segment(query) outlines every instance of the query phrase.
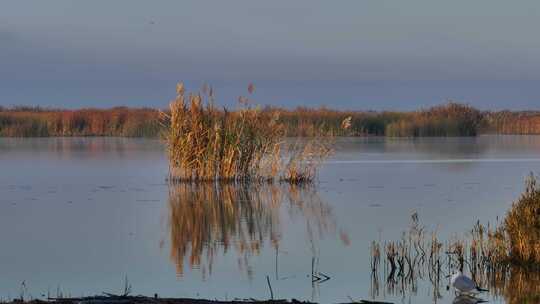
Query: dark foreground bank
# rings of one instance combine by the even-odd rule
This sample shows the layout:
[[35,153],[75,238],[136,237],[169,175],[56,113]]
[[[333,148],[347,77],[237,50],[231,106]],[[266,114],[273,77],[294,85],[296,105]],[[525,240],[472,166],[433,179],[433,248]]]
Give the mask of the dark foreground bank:
[[[314,302],[300,301],[295,299],[287,300],[282,299],[270,300],[238,299],[227,301],[201,299],[183,298],[163,298],[139,296],[127,296],[106,295],[102,296],[97,296],[77,298],[52,298],[46,301],[42,300],[32,300],[30,301],[14,300],[10,302],[4,302],[7,304],[17,303],[40,304],[48,303],[61,304],[128,304],[132,303],[139,304],[144,304],[148,303],[155,304],[318,304]],[[392,304],[389,302],[383,302],[375,301],[361,300],[357,302],[350,302],[350,304],[354,303],[367,304]]]

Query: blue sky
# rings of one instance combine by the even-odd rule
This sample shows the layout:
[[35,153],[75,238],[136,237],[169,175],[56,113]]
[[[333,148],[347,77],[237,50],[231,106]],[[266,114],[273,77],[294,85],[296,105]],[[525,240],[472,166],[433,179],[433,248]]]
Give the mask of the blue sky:
[[465,102],[483,109],[540,109],[540,1],[457,0],[449,1],[237,1],[138,1],[134,0],[102,1],[41,1],[4,0],[0,4],[0,105],[36,105],[60,107],[107,107],[115,105],[164,107],[173,96],[176,81],[183,80],[189,88],[197,89],[205,82],[214,85],[220,105],[234,106],[238,95],[245,94],[248,82],[256,84],[255,99],[257,103],[285,106],[327,106],[345,109],[413,109],[441,103],[449,99]]

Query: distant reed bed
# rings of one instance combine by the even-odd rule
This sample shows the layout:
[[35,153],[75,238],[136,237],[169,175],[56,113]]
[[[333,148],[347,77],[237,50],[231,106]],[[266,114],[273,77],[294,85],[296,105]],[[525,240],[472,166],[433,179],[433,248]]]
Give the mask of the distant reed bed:
[[0,136],[9,137],[36,137],[59,136],[112,136],[135,137],[157,137],[161,131],[161,127],[159,123],[159,110],[144,108],[137,109],[133,108],[120,107],[109,109],[92,109],[70,110],[47,109],[36,107],[15,107],[10,109],[0,108]]
[[527,112],[518,112],[503,111],[499,112],[492,112],[484,114],[483,129],[483,133],[506,134],[540,134],[540,112],[535,112],[531,111]]
[[[311,108],[301,107],[290,109],[272,107],[258,108],[257,118],[268,120],[272,116],[279,117],[282,135],[286,137],[343,136],[399,136],[403,137],[434,136],[472,136],[477,135],[482,116],[473,108],[455,103],[449,103],[436,107],[414,112],[383,112],[339,111],[326,108]],[[107,109],[58,110],[27,107],[17,107],[15,108],[0,108],[0,136],[17,137],[44,136],[125,136],[158,137],[163,129],[159,123],[158,110],[145,108],[141,109],[134,109],[122,107]],[[233,117],[244,115],[247,120],[254,111],[226,111],[213,106],[211,110],[213,115]],[[348,119],[348,128],[342,128],[344,119]],[[162,111],[170,115],[170,110]]]
[[472,107],[465,105],[452,102],[447,103],[447,104],[420,111],[407,113],[399,119],[387,125],[385,135],[397,137],[414,137],[437,136],[476,136],[483,117],[480,112]]
[[[298,107],[294,109],[275,108],[267,107],[264,111],[274,111],[279,113],[284,125],[286,136],[303,137],[308,137],[317,135],[340,136],[385,136],[387,125],[404,117],[404,113],[394,112],[379,112],[341,111],[330,109],[325,107],[317,108]],[[347,128],[343,128],[342,122],[348,118],[350,126]]]
[[[267,106],[258,110],[262,116],[279,115],[283,136],[290,137],[339,136],[388,136],[392,137],[461,136],[475,136],[479,134],[540,134],[540,112],[531,111],[515,112],[506,111],[494,112],[482,112],[470,106],[454,102],[448,102],[441,105],[415,111],[400,112],[396,111],[343,111],[322,107],[317,108],[299,107],[292,109]],[[164,129],[159,123],[159,109],[118,107],[110,109],[89,109],[73,110],[47,109],[36,107],[21,107],[5,108],[0,106],[0,136],[17,137],[46,136],[121,136],[158,137]],[[342,128],[342,121],[349,118],[349,128]],[[215,112],[224,115],[223,109],[214,107]],[[162,112],[170,114],[168,109]],[[234,113],[237,111],[229,111],[229,115]]]
[[[250,104],[249,97],[240,97],[241,108],[235,111],[219,110],[214,106],[214,99],[212,91],[208,93],[185,94],[183,84],[178,84],[176,99],[170,103],[169,112],[161,112],[163,124],[166,130],[165,135],[170,166],[169,180],[175,182],[228,181],[236,182],[247,181],[272,181],[277,180],[292,183],[312,182],[315,177],[318,168],[331,151],[329,141],[317,135],[310,140],[289,144],[285,142],[284,126],[280,119],[279,111],[263,110]],[[249,92],[254,91],[250,86]]]
[[[312,136],[317,132],[333,136],[379,136],[402,137],[424,137],[471,136],[475,136],[480,133],[484,115],[476,109],[470,106],[453,102],[449,102],[445,104],[421,110],[409,112],[393,112],[389,111],[379,112],[338,111],[325,108],[313,109],[299,107],[293,110],[276,109],[282,116],[287,136]],[[340,126],[345,118],[350,118],[350,127],[345,129]]]

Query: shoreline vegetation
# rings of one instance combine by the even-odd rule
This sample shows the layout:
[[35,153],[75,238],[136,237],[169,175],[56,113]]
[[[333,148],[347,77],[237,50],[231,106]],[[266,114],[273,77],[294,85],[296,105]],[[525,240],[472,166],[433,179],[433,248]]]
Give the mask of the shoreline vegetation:
[[[434,297],[440,297],[440,290],[447,276],[458,271],[469,273],[474,282],[496,295],[502,295],[508,303],[537,303],[540,299],[540,187],[537,179],[532,172],[525,182],[525,190],[512,205],[503,220],[495,225],[483,225],[477,222],[465,238],[454,237],[445,242],[440,241],[436,231],[428,231],[420,223],[416,212],[412,215],[409,229],[404,231],[400,240],[388,241],[373,241],[370,248],[372,277],[372,285],[371,294],[373,298],[379,295],[381,285],[385,286],[389,294],[402,293],[418,285],[418,280],[427,276],[433,288]],[[379,277],[386,279],[381,284]]]
[[[292,109],[266,106],[257,108],[264,119],[276,115],[283,128],[282,132],[285,137],[309,137],[325,135],[336,136],[386,136],[390,137],[467,136],[475,136],[481,134],[518,134],[527,135],[540,134],[540,111],[481,111],[468,105],[449,101],[440,105],[415,111],[341,111],[323,107],[317,108],[299,107]],[[160,121],[161,113],[171,114],[169,109],[115,107],[108,109],[83,109],[73,110],[23,106],[6,107],[0,106],[0,137],[40,137],[63,136],[107,136],[130,137],[161,137],[165,130]],[[206,86],[193,96],[211,96],[212,110],[216,115],[226,115],[233,116],[242,115],[247,98],[239,97],[240,109],[229,110],[215,106],[212,89]],[[342,128],[342,122],[348,118],[350,127],[346,129]],[[255,86],[250,85],[248,91],[252,94]]]

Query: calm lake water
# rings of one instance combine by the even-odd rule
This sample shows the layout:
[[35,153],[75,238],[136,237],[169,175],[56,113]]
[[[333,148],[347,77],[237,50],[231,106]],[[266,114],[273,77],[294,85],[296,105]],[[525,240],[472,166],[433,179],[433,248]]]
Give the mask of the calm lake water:
[[[415,291],[391,292],[381,283],[378,293],[372,283],[369,258],[371,241],[397,239],[408,226],[411,214],[416,211],[428,230],[438,229],[441,239],[464,235],[477,220],[493,223],[502,216],[522,191],[524,178],[532,171],[540,174],[540,136],[482,136],[475,138],[388,139],[380,138],[345,138],[337,140],[335,156],[322,168],[318,185],[308,188],[292,188],[284,185],[249,187],[210,187],[167,186],[167,161],[163,146],[158,140],[117,138],[82,138],[0,139],[0,298],[19,297],[22,288],[27,296],[40,297],[60,291],[65,295],[80,296],[106,292],[121,293],[126,275],[134,294],[227,299],[240,298],[269,298],[267,275],[277,298],[293,298],[331,303],[373,298],[387,301],[411,303],[434,303],[432,285],[419,282]],[[332,278],[323,283],[311,283],[312,257],[318,270]],[[454,295],[442,286],[437,303],[453,303]],[[504,295],[487,294],[483,297],[493,303],[505,303]]]

